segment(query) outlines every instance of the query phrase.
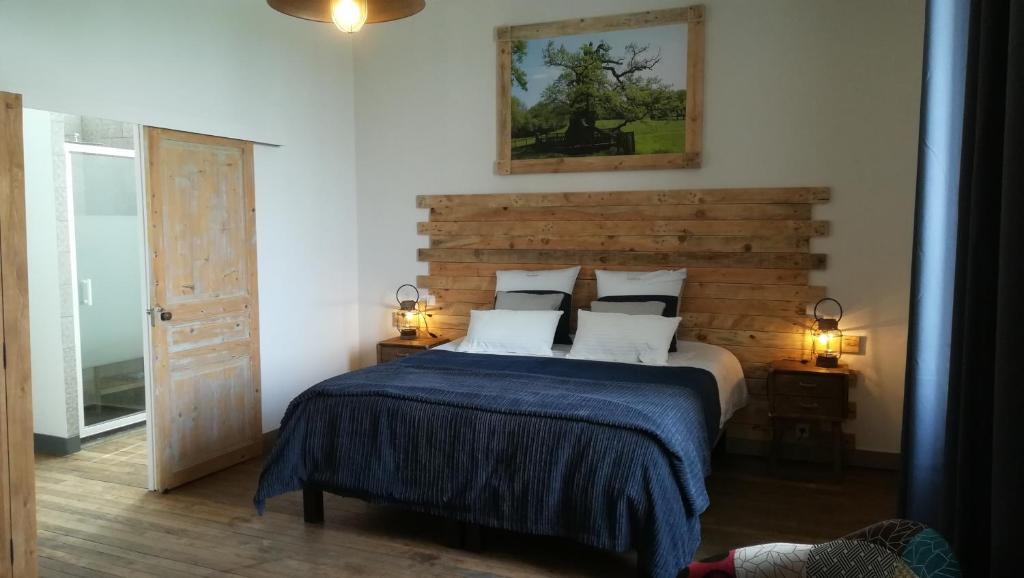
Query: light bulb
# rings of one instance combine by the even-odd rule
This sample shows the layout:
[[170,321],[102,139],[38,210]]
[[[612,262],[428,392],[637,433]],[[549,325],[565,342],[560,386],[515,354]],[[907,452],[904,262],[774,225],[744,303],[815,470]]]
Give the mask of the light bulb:
[[332,18],[337,28],[347,33],[351,33],[358,32],[363,26],[367,20],[368,14],[367,0],[335,0],[332,9]]
[[819,334],[818,339],[819,345],[824,346],[828,346],[830,339],[830,335],[826,333],[821,333],[823,334]]

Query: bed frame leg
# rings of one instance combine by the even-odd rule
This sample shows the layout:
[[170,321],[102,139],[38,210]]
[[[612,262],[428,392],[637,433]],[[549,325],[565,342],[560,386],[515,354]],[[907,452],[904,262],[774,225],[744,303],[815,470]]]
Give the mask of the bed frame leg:
[[448,546],[452,548],[474,552],[479,552],[483,550],[483,528],[479,525],[451,520],[446,520],[443,522],[445,531],[445,541]]
[[324,498],[322,490],[314,487],[303,487],[303,508],[304,522],[312,524],[322,524],[324,521]]
[[467,523],[463,525],[463,544],[462,548],[468,551],[475,552],[481,552],[484,548],[483,529],[480,525]]

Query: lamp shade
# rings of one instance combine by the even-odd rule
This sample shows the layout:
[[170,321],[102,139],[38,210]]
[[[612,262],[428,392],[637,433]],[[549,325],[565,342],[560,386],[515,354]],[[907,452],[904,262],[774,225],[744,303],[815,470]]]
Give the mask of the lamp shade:
[[[831,368],[837,368],[842,354],[842,342],[843,334],[839,327],[839,322],[843,315],[843,309],[839,302],[831,298],[824,298],[815,305],[814,312],[815,321],[812,330],[812,352],[815,358],[815,364],[820,367]],[[822,305],[831,302],[838,308],[838,317],[826,317],[818,310]]]
[[[268,5],[278,11],[287,15],[303,19],[327,23],[334,22],[333,9],[337,0],[267,0]],[[366,23],[377,23],[397,20],[411,16],[421,11],[425,6],[425,0],[367,0],[367,14]]]

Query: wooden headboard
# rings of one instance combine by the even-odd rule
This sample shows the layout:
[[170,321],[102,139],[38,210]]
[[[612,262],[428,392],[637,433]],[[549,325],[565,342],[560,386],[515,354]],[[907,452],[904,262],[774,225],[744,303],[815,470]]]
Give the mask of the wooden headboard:
[[418,223],[419,233],[430,236],[430,248],[419,250],[419,260],[429,262],[429,275],[418,277],[418,286],[428,288],[436,299],[429,327],[449,337],[465,333],[471,309],[486,309],[493,305],[496,269],[545,269],[582,265],[573,298],[573,311],[596,299],[595,269],[642,270],[685,267],[689,270],[681,304],[680,338],[725,346],[742,362],[753,402],[730,422],[729,436],[762,440],[767,438],[767,406],[764,393],[768,364],[775,359],[807,357],[808,306],[825,296],[825,288],[808,285],[809,270],[826,267],[826,255],[809,253],[810,237],[828,235],[829,223],[812,220],[812,205],[829,201],[829,189],[820,187],[558,193],[442,195],[418,196],[417,205],[430,210],[429,221]]

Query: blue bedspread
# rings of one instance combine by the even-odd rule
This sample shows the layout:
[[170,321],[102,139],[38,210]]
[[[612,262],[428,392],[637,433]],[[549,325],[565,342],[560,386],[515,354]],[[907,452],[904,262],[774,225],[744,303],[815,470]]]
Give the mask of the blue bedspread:
[[381,503],[398,504],[461,521],[527,533],[567,537],[592,546],[620,551],[636,548],[640,565],[649,575],[669,578],[690,562],[700,542],[699,516],[709,504],[703,481],[710,468],[710,449],[717,435],[720,411],[717,386],[711,373],[697,368],[655,367],[561,359],[468,354],[436,350],[332,378],[311,388],[292,401],[282,421],[279,438],[262,472],[254,502],[261,512],[267,498],[300,489],[307,483],[338,493]]

